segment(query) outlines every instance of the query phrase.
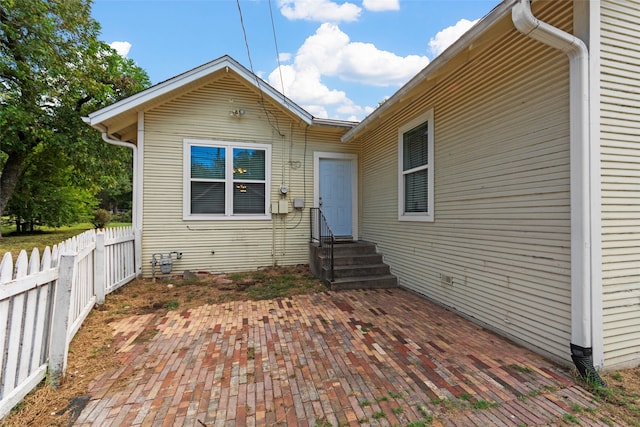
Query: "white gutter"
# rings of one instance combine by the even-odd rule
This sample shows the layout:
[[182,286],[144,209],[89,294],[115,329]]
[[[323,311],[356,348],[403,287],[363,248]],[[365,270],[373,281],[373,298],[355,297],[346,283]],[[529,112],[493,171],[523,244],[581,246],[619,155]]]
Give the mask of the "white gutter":
[[[589,80],[589,52],[583,41],[571,34],[538,20],[532,13],[529,0],[520,0],[512,7],[512,18],[515,28],[525,35],[563,52],[568,56],[570,68],[570,183],[571,237],[571,300],[572,326],[571,341],[573,358],[575,345],[579,347],[591,356],[593,350],[592,285],[591,266],[592,262],[591,249],[591,180],[590,159],[591,143],[590,139]],[[596,354],[602,354],[602,349],[597,349]]]
[[141,201],[141,188],[140,175],[138,161],[138,146],[132,143],[122,141],[109,137],[107,129],[103,126],[102,139],[106,142],[113,145],[124,147],[132,149],[133,155],[133,178],[132,223],[135,235],[134,247],[135,265],[137,275],[142,274],[142,256],[141,233],[142,228]]

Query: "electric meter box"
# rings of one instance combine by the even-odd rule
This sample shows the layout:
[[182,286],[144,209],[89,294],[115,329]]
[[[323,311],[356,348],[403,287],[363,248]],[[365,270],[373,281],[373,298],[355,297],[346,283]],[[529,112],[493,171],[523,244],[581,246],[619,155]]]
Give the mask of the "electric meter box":
[[285,199],[280,199],[278,205],[279,203],[279,205],[278,209],[280,214],[287,214],[288,212],[288,201]]
[[289,209],[288,202],[286,199],[282,199],[274,203],[273,201],[271,204],[271,213],[274,214],[287,214]]

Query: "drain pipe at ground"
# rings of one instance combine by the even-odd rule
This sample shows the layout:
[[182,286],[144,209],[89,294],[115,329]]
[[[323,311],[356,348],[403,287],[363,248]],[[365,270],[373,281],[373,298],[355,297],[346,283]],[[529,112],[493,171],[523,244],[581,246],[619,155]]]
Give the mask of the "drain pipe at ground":
[[572,316],[571,357],[583,378],[605,385],[593,365],[592,294],[590,212],[591,197],[590,174],[589,91],[589,52],[583,41],[571,34],[538,20],[532,14],[530,0],[520,0],[512,7],[512,20],[516,29],[526,36],[541,42],[566,54],[569,58],[570,74],[570,178],[571,232],[571,310]]

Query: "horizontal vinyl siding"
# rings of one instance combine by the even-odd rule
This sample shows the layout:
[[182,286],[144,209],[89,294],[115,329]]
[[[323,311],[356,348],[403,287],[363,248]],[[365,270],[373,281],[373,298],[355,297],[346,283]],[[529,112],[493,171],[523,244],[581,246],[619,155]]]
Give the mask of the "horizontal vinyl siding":
[[[265,108],[260,103],[259,94],[251,90],[241,81],[230,75],[145,113],[144,170],[143,256],[143,275],[151,276],[151,258],[154,253],[183,252],[183,258],[174,262],[174,274],[179,274],[186,270],[218,272],[245,271],[276,264],[289,265],[308,262],[309,210],[313,202],[313,151],[342,151],[355,149],[339,142],[340,133],[309,128],[305,133],[306,125],[283,113],[281,109],[265,100]],[[279,188],[283,183],[289,186],[288,201],[290,214],[279,216],[274,215],[271,220],[183,220],[183,142],[185,138],[264,143],[272,146],[271,202],[278,201],[280,197]],[[294,197],[305,198],[305,210],[294,210],[291,203]],[[242,108],[246,113],[239,119],[230,117],[229,111]]]
[[640,23],[640,2],[629,0],[601,1],[601,148],[602,184],[602,249],[603,271],[603,310],[605,354],[605,368],[640,365],[640,77]]
[[[505,34],[491,34],[492,46],[434,84],[424,84],[403,107],[361,138],[362,188],[361,232],[364,239],[376,242],[402,285],[454,309],[557,360],[568,361],[570,334],[570,243],[568,85],[568,62],[565,56],[521,36],[514,30]],[[431,223],[405,223],[397,220],[397,128],[430,108],[435,108],[435,221]],[[555,19],[556,24],[570,25],[571,13],[569,8]],[[453,277],[453,286],[442,283],[442,275]],[[544,10],[535,13],[544,20]]]

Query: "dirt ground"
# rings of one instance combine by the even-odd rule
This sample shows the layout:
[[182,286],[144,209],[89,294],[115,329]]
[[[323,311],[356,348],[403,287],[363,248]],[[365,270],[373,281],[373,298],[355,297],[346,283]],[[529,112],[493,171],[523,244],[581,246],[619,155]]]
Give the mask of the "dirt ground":
[[[119,366],[115,348],[111,346],[113,331],[110,323],[136,315],[154,313],[160,316],[170,310],[187,310],[201,305],[248,299],[257,300],[326,291],[325,285],[312,277],[306,265],[288,267],[271,267],[251,272],[222,275],[197,275],[169,280],[136,280],[107,296],[105,304],[94,308],[72,342],[69,354],[67,372],[64,382],[57,391],[43,384],[29,395],[1,422],[1,426],[68,426],[75,410],[87,393],[89,383],[102,372]],[[595,396],[604,403],[595,418],[613,426],[612,419],[623,420],[630,426],[640,427],[640,368],[636,368],[602,375],[609,388],[595,390]]]

